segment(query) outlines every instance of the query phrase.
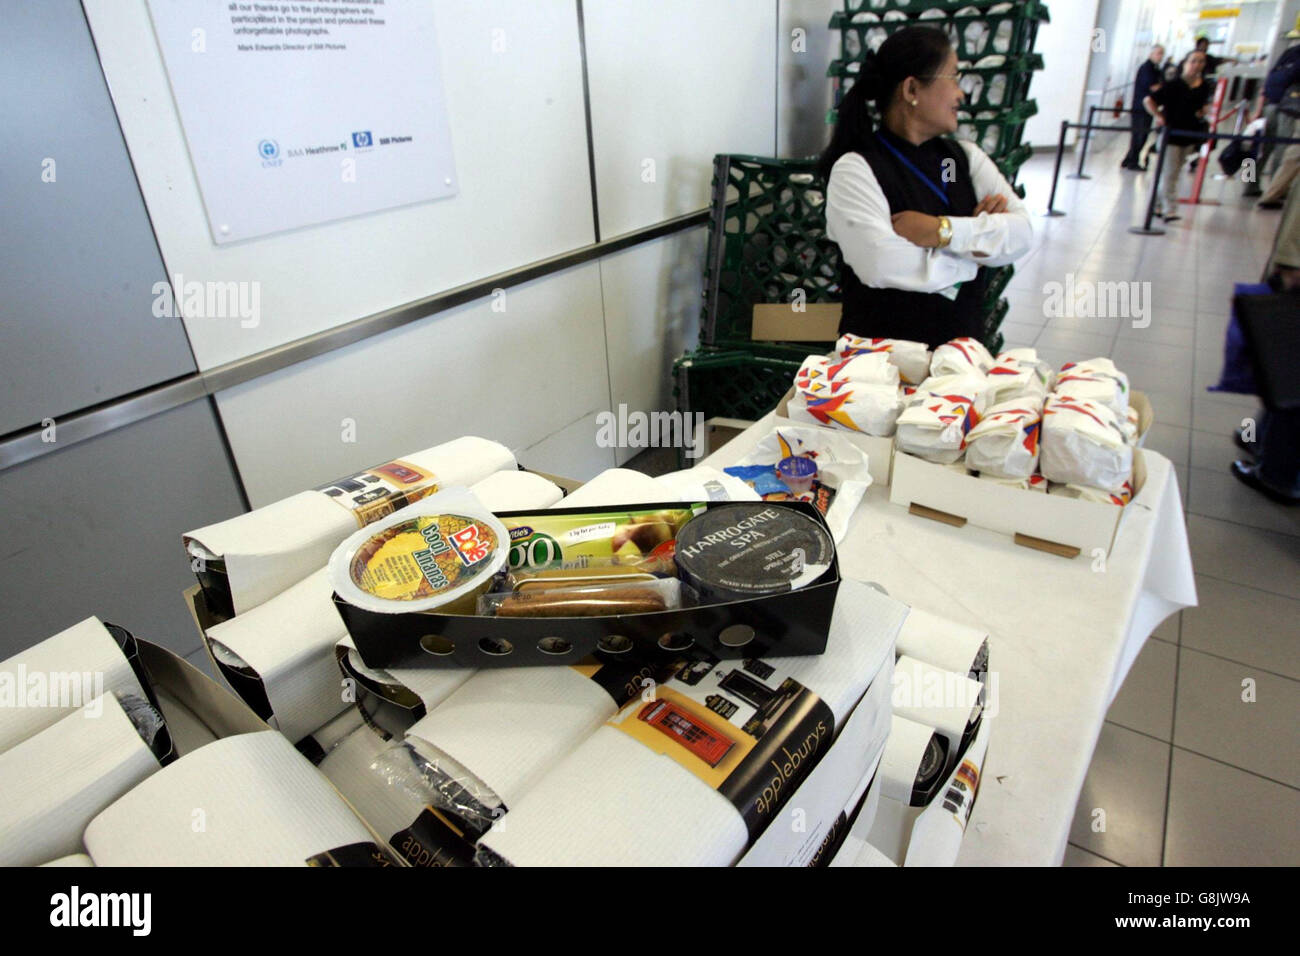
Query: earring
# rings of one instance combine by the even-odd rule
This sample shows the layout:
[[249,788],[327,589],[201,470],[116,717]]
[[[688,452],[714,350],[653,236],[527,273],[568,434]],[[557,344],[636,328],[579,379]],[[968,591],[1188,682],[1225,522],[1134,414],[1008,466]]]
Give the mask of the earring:
[[911,106],[916,107],[918,104],[918,100],[914,99],[910,101]]

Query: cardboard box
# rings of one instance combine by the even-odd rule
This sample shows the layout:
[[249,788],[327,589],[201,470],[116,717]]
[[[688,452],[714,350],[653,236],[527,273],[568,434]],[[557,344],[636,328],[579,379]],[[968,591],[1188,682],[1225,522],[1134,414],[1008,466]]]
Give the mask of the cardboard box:
[[[794,591],[748,600],[648,613],[593,617],[507,618],[429,613],[388,614],[365,611],[334,596],[336,606],[364,662],[371,667],[450,667],[465,668],[539,666],[574,663],[601,647],[615,654],[619,646],[638,647],[649,654],[687,638],[720,659],[732,660],[771,655],[814,655],[824,652],[839,583],[838,562],[833,554],[830,567],[814,582]],[[831,536],[822,516],[813,505],[801,502],[767,502],[770,507],[798,510],[815,521]],[[546,509],[550,514],[608,513],[609,507],[592,508]],[[568,651],[543,650],[538,642],[559,637],[568,644]],[[682,508],[682,501],[637,505],[650,511]],[[502,517],[537,512],[503,512]]]
[[751,334],[752,341],[825,343],[836,341],[839,337],[839,327],[842,315],[842,303],[807,303],[802,306],[802,311],[796,311],[794,304],[757,304],[753,307]]
[[178,755],[182,756],[218,739],[238,734],[262,732],[271,728],[238,698],[191,664],[162,647],[143,640],[137,640],[140,656],[148,675],[150,684],[158,696],[158,705],[165,719]]
[[[1019,545],[1069,558],[1109,553],[1127,508],[1006,487],[900,452],[894,458],[890,502],[908,508],[912,513],[958,527],[970,524],[1012,536]],[[1145,393],[1134,391],[1131,404],[1139,411],[1139,447],[1155,418]],[[1147,473],[1141,447],[1134,448],[1133,499],[1129,506],[1141,503]]]
[[806,422],[797,422],[789,419],[789,405],[796,393],[793,386],[781,400],[777,407],[775,425],[779,427],[820,428],[845,438],[867,456],[868,469],[874,484],[884,487],[891,485],[894,453],[893,437],[878,437],[847,429],[822,426]]

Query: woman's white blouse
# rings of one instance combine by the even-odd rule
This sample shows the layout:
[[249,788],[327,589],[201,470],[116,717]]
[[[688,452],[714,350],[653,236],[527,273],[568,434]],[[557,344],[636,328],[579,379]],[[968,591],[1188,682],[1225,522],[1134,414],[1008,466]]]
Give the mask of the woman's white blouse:
[[974,217],[950,217],[954,236],[946,249],[923,249],[894,233],[889,204],[871,167],[859,153],[846,153],[833,166],[827,189],[827,235],[839,245],[842,258],[866,286],[937,294],[976,277],[979,266],[1005,266],[1024,256],[1032,247],[1034,239],[1032,220],[1024,202],[1016,195],[994,163],[975,144],[961,142],[968,155],[977,201],[997,193],[1008,198],[1007,212],[995,215],[984,213]]

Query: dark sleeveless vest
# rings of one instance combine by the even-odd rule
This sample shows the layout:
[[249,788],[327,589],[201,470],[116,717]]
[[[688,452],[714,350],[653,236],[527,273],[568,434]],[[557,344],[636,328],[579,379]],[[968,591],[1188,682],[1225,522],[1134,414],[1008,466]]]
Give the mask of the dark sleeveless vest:
[[[963,284],[955,301],[943,295],[864,286],[847,263],[840,263],[843,308],[839,334],[850,333],[865,337],[897,338],[925,342],[931,349],[956,337],[969,336],[981,339],[981,307],[987,284],[987,273],[982,268],[975,279]],[[892,213],[916,211],[935,216],[970,217],[978,204],[967,154],[957,142],[939,136],[917,147],[882,129],[878,133],[937,184],[942,184],[943,160],[954,159],[956,181],[948,184],[949,206],[873,136],[860,152],[878,180]]]

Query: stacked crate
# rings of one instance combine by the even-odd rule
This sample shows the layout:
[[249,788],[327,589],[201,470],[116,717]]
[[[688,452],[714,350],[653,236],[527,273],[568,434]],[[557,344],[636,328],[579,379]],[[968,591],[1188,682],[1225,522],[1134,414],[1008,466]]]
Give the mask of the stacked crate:
[[[1024,189],[1016,186],[1019,169],[1032,154],[1032,147],[1022,142],[1025,124],[1038,110],[1028,93],[1034,72],[1044,68],[1041,56],[1033,52],[1039,26],[1048,21],[1048,11],[1042,0],[1018,0],[1014,3],[958,0],[845,0],[845,8],[833,15],[830,26],[841,33],[841,56],[828,67],[828,75],[837,81],[836,104],[852,86],[866,50],[874,51],[893,33],[907,26],[927,26],[946,31],[957,53],[966,101],[956,138],[973,142],[992,158],[1021,197]],[[995,354],[1004,343],[999,328],[1009,306],[1001,297],[1015,269],[1008,266],[990,271],[982,319],[984,341]],[[827,120],[833,124],[836,116],[833,108]]]
[[752,337],[753,306],[762,303],[819,303],[840,301],[838,246],[825,235],[825,184],[815,172],[815,159],[787,160],[746,156],[715,156],[704,280],[704,306],[701,318],[700,346],[674,364],[675,393],[679,410],[704,413],[707,418],[724,417],[754,420],[772,409],[789,387],[803,359],[811,352],[830,350],[829,343],[756,343]]
[[[755,342],[752,338],[752,308],[759,303],[815,303],[840,301],[838,247],[825,236],[825,185],[815,173],[815,161],[721,155],[715,158],[700,345],[674,364],[675,393],[679,410],[714,417],[756,419],[772,409],[788,389],[804,356],[831,350],[832,342]],[[1022,139],[1025,122],[1037,111],[1028,94],[1033,72],[1042,68],[1042,58],[1032,52],[1038,28],[1048,15],[1041,0],[954,2],[943,0],[845,0],[845,9],[834,14],[830,26],[841,32],[841,57],[831,63],[827,74],[837,80],[836,103],[851,86],[865,50],[877,48],[891,33],[908,25],[928,25],[947,31],[957,50],[968,104],[956,136],[976,142],[995,161],[1014,188],[1019,168],[1033,151]],[[990,270],[983,318],[984,342],[996,353],[1003,345],[999,327],[1009,308],[1002,296],[1014,272],[1009,266]]]

